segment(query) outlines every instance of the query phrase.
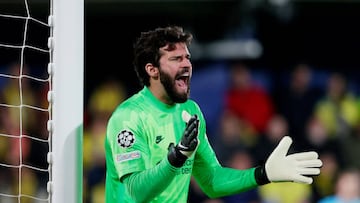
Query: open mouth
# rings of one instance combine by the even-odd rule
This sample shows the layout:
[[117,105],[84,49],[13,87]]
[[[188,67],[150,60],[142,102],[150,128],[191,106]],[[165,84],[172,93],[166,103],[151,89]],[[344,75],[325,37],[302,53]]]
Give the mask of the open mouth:
[[187,74],[183,74],[183,75],[176,77],[176,78],[175,82],[177,86],[184,90],[186,92],[188,88],[189,79],[189,75]]

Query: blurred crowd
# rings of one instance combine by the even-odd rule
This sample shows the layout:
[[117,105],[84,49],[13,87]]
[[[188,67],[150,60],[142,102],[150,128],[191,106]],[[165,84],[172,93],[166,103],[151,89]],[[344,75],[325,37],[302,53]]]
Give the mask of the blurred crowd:
[[[1,73],[8,76],[0,76],[0,170],[0,203],[9,203],[20,202],[25,203],[42,202],[40,201],[35,201],[33,196],[44,200],[48,198],[46,187],[49,178],[47,158],[47,153],[49,150],[49,133],[46,128],[49,117],[47,93],[50,84],[46,81],[47,76],[39,73],[35,70],[17,63],[14,63],[0,68]],[[25,77],[20,77],[20,75],[37,77],[42,80],[38,81]]]
[[[298,64],[289,69],[276,72],[271,70],[256,68],[242,62],[226,63],[214,72],[209,66],[198,71],[194,68],[191,97],[199,103],[207,120],[208,136],[221,164],[232,168],[244,169],[264,163],[283,135],[290,135],[294,141],[289,153],[314,150],[318,152],[323,163],[320,176],[314,177],[314,183],[310,185],[294,183],[272,183],[237,195],[216,199],[208,199],[201,191],[195,181],[191,181],[189,203],[328,203],[347,202],[356,203],[360,202],[360,160],[358,156],[360,152],[360,95],[358,91],[360,85],[352,76],[341,71],[319,70],[308,64]],[[46,197],[46,184],[49,174],[24,167],[21,173],[22,182],[19,186],[19,169],[3,166],[26,164],[47,169],[46,155],[48,144],[39,140],[49,138],[46,130],[47,112],[24,108],[19,119],[19,109],[0,106],[0,194],[17,194],[20,188],[23,194]],[[105,164],[104,139],[107,121],[114,108],[131,95],[122,81],[113,78],[103,81],[92,90],[85,102],[84,117],[83,160],[83,198],[86,203],[104,203]],[[21,83],[22,92],[20,97],[18,79],[5,78],[1,77],[0,84],[1,90],[0,103],[19,105],[21,99],[23,103],[47,109],[48,105],[46,98],[47,84],[39,84],[23,79]],[[14,65],[7,68],[9,74],[19,75],[19,65]],[[18,199],[0,196],[0,202],[16,202]],[[39,139],[18,138],[20,128],[25,135],[30,135]],[[24,196],[22,202],[37,202]],[[20,118],[23,124],[19,126]],[[11,137],[4,135],[16,135]],[[204,89],[205,84],[208,88]]]

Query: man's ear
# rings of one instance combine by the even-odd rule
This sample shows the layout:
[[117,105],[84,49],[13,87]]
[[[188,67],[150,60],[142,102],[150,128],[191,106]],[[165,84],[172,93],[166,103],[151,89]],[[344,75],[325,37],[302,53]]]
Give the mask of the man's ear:
[[145,65],[145,69],[148,74],[151,78],[157,78],[159,75],[159,68],[154,66],[152,63],[148,63]]

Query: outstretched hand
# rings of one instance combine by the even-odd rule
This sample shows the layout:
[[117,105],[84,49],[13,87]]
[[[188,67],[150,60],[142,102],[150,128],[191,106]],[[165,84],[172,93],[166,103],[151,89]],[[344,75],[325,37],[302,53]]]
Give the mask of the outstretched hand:
[[281,182],[288,181],[301,183],[312,184],[313,180],[312,176],[320,174],[320,168],[322,165],[322,161],[318,157],[318,153],[313,151],[309,152],[303,152],[287,155],[289,149],[292,143],[292,139],[288,136],[284,136],[278,145],[271,154],[267,160],[265,164],[265,168],[266,174],[270,182]]

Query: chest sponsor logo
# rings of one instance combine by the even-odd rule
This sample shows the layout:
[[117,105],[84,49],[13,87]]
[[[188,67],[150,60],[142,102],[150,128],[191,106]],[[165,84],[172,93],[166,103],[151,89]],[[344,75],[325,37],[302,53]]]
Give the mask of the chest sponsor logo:
[[179,171],[178,169],[177,175],[182,175],[191,174],[192,172],[193,164],[194,160],[190,159],[188,159],[180,169]]
[[137,151],[127,152],[129,153],[117,154],[116,157],[116,161],[119,163],[126,161],[137,159],[141,157],[140,151],[136,150]]
[[126,148],[130,147],[134,144],[135,140],[135,136],[134,135],[131,131],[127,130],[123,130],[118,134],[117,138],[117,142],[119,146]]

